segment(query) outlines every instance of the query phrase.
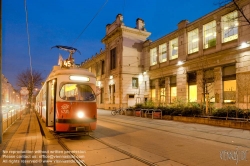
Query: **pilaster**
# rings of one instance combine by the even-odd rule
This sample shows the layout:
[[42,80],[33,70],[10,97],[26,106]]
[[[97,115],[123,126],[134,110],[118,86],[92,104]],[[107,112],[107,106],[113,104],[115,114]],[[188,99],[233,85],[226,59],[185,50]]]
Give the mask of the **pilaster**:
[[165,96],[166,104],[169,104],[170,102],[170,77],[165,77]]
[[203,85],[204,87],[203,82],[203,72],[200,70],[195,73],[197,73],[196,77],[197,87],[197,101],[198,103],[202,103],[203,101],[204,96],[203,95]]
[[217,67],[215,68],[214,69],[214,74],[215,78],[214,85],[215,103],[215,107],[217,108],[221,108],[223,103],[223,88],[222,73],[222,67]]
[[187,102],[188,97],[188,93],[187,78],[186,69],[185,71],[183,67],[179,67],[181,68],[177,69],[178,71],[178,73],[176,77],[177,77],[177,99],[184,100],[182,101]]
[[159,83],[160,85],[159,81],[161,80],[157,79],[155,81],[155,106],[159,106],[160,96],[160,86]]

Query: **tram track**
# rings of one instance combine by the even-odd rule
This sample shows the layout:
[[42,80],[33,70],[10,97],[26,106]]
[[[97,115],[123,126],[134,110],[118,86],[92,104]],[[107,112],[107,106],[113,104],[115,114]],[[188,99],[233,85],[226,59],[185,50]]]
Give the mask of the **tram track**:
[[[119,118],[117,121],[114,117],[114,119],[106,118],[103,116],[99,116],[99,120],[107,122],[114,123],[125,126],[128,125],[131,127],[131,125],[133,126],[135,125],[134,122],[138,123],[136,125],[136,127],[142,127],[155,130],[169,133],[178,135],[191,137],[199,139],[202,139],[210,141],[215,141],[215,140],[204,137],[197,135],[198,136],[194,135],[188,134],[172,131],[167,129],[158,128],[161,127],[163,127],[164,124],[167,127],[175,128],[185,130],[185,128],[181,128],[173,125],[168,124],[158,123],[152,120],[148,119],[147,120],[147,124],[150,124],[158,126],[159,127],[154,127],[146,125],[138,124],[144,122],[145,124],[146,119],[144,118],[135,118],[134,120],[130,118]],[[241,146],[245,147],[250,148],[250,145],[243,145],[239,143],[240,144],[231,143],[223,141],[216,140],[216,142],[232,145]],[[227,134],[227,138],[238,139],[244,139],[239,137],[233,136],[228,136]],[[194,132],[198,132],[203,134],[207,134],[207,131],[197,130]],[[225,135],[217,133],[210,133],[208,134],[213,134],[219,136],[225,136]],[[243,138],[246,140],[250,140],[250,138]],[[125,120],[123,121],[121,123],[121,120]]]
[[[68,152],[67,154],[71,157],[72,161],[73,159],[77,165],[82,166],[87,166],[87,164],[79,158],[76,154],[72,153],[72,152],[65,144],[62,140],[63,139],[60,139],[65,137],[64,135],[63,137],[57,134],[52,131],[46,132],[46,130],[48,130],[45,126],[41,120],[37,115],[38,114],[36,114],[38,122],[39,122],[40,130],[41,128],[41,133],[44,139],[43,138],[42,147],[43,149],[41,150],[45,151],[47,150],[44,145],[44,143],[47,139],[46,140],[46,135],[51,134],[54,139],[57,139],[58,144],[62,147],[62,149]],[[46,166],[48,164],[42,164]],[[47,160],[45,159],[47,158],[43,159],[43,160]],[[46,153],[45,155],[47,155]]]
[[[159,126],[164,127],[163,125],[166,125],[166,127],[176,127],[175,125],[171,124],[166,124],[162,123],[159,121],[155,121],[150,119],[140,118],[135,118],[123,117],[111,118],[103,116],[99,116],[98,120],[101,121],[120,125],[129,127],[133,126],[136,130],[137,127],[141,127],[154,130],[171,133],[174,134],[178,134],[184,136],[195,137],[193,138],[203,139],[211,141],[214,141],[222,143],[230,144],[231,143],[221,142],[217,140],[213,140],[208,138],[202,138],[198,136],[191,135],[184,133],[180,133],[172,131],[167,129],[159,128]],[[147,160],[130,152],[129,150],[125,150],[120,147],[116,145],[112,145],[112,143],[108,143],[109,141],[104,140],[95,135],[95,133],[80,135],[71,135],[57,134],[52,132],[52,131],[49,133],[53,133],[55,140],[56,138],[58,142],[61,147],[66,151],[73,151],[77,149],[72,150],[71,146],[68,141],[64,140],[69,138],[69,140],[71,136],[75,142],[73,143],[77,144],[84,140],[80,139],[75,139],[76,137],[83,136],[89,137],[91,140],[95,140],[109,148],[114,150],[118,152],[116,153],[121,153],[133,159],[150,166],[156,166],[157,164]],[[87,166],[87,163],[77,156],[77,154],[72,153],[68,153],[78,166]],[[126,162],[128,158],[124,157],[126,158],[120,159],[116,159],[105,162],[100,163],[102,164],[109,163],[120,161]],[[201,129],[195,131],[199,132],[206,133],[206,131],[198,131]],[[185,130],[186,128],[178,127],[181,129]],[[218,135],[224,136],[223,135],[223,134],[216,134]],[[145,123],[146,121],[146,124],[142,124],[143,122]],[[209,133],[211,134],[215,134],[216,133]],[[234,138],[239,138],[237,137],[231,137]],[[135,122],[137,122],[136,124],[135,126]],[[232,144],[230,145],[234,145],[236,144]],[[249,146],[245,146],[243,147],[247,147]],[[149,126],[152,125],[151,127]]]
[[[53,135],[54,139],[56,139],[59,144],[63,149],[64,150],[69,152],[68,155],[70,155],[77,165],[82,166],[87,166],[87,163],[86,163],[79,158],[76,154],[72,153],[73,150],[68,147],[64,142],[62,139],[65,138],[84,136],[90,137],[90,138],[95,140],[105,145],[109,148],[114,149],[114,150],[123,154],[140,162],[150,166],[155,166],[157,165],[147,160],[135,155],[116,146],[110,144],[98,138],[93,135],[88,134],[90,133],[80,134],[82,133],[76,134],[59,134],[52,131],[48,132],[52,135]],[[45,131],[43,130],[48,130],[44,125],[43,127],[41,120],[37,117],[39,124],[41,128],[41,132],[44,137],[45,135]],[[46,149],[44,149],[42,150],[46,151]],[[43,141],[45,141],[44,139]],[[44,148],[44,146],[42,147]]]
[[[157,165],[147,160],[135,155],[134,154],[124,150],[116,146],[110,144],[96,137],[95,136],[88,133],[89,134],[80,134],[66,135],[62,135],[54,134],[55,138],[57,139],[59,144],[62,146],[65,151],[71,151],[63,141],[62,138],[66,138],[75,137],[84,136],[89,137],[105,145],[109,148],[111,148],[115,150],[132,158],[149,166],[157,166]],[[78,156],[72,153],[69,154],[74,158],[76,163],[80,166],[87,166],[87,164],[82,161]]]
[[90,135],[88,136],[102,143],[103,144],[104,144],[109,147],[126,155],[132,158],[145,164],[151,166],[157,166],[157,165],[147,160],[137,156],[133,154],[118,147],[110,144],[92,135]]
[[62,141],[61,137],[57,136],[59,135],[54,135],[56,139],[57,137],[58,142],[65,151],[70,152],[68,153],[71,157],[76,163],[77,164],[80,166],[87,166],[87,164],[80,159],[82,158],[79,158],[76,154],[72,153],[72,150],[68,148],[64,142]]
[[149,166],[157,166],[157,165],[147,160],[135,155],[134,154],[124,150],[116,146],[110,144],[96,137],[95,136],[88,133],[70,134],[59,134],[55,133],[52,131],[49,132],[54,136],[54,137],[60,145],[65,151],[70,152],[68,153],[75,162],[77,165],[82,166],[87,166],[87,163],[86,163],[80,158],[75,154],[71,152],[75,150],[73,150],[68,147],[64,142],[62,139],[65,138],[72,138],[82,136],[90,137],[90,138],[99,142],[105,145],[109,148],[111,148],[123,154],[127,155],[127,156],[136,160]]

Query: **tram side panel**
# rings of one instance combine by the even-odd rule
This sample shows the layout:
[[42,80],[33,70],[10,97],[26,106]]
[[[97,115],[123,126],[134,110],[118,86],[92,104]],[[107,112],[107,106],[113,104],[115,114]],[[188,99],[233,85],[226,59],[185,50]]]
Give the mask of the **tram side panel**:
[[46,120],[46,115],[45,117],[46,113],[46,83],[41,89],[36,98],[37,111],[39,116],[40,116],[45,123]]
[[51,127],[55,126],[54,125],[54,121],[55,109],[55,105],[54,107],[55,102],[56,86],[56,79],[52,79],[47,82],[47,100],[46,100],[47,102],[46,109],[47,107],[46,112],[46,126]]
[[46,103],[47,105],[46,98],[47,94],[46,91],[46,85],[45,87],[46,83],[43,87],[42,92],[41,108],[41,116],[43,121],[46,122]]

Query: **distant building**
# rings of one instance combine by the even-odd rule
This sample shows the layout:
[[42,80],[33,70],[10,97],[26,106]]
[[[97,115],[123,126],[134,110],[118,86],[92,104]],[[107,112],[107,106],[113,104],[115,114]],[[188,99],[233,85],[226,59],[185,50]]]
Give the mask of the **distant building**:
[[[97,75],[97,84],[100,88],[100,94],[98,97],[98,107],[108,109],[122,107],[134,106],[137,103],[142,103],[147,101],[151,101],[157,106],[162,106],[170,104],[178,100],[186,102],[199,102],[207,100],[213,103],[216,108],[221,107],[226,104],[236,104],[236,106],[244,108],[250,107],[250,25],[244,19],[234,4],[231,8],[224,7],[220,8],[191,23],[186,20],[179,21],[177,30],[160,38],[153,42],[147,39],[151,34],[146,31],[144,21],[138,17],[135,28],[126,27],[123,22],[123,16],[118,14],[114,23],[106,25],[106,35],[102,40],[106,47],[93,57],[82,63],[82,67],[88,69]],[[239,7],[244,9],[245,16],[250,20],[250,2],[247,0],[242,0],[238,2]]]
[[1,93],[2,105],[11,104],[19,104],[20,102],[20,96],[19,92],[15,90],[11,84],[9,83],[7,78],[6,78],[2,73],[1,78],[2,76],[1,81],[2,88]]

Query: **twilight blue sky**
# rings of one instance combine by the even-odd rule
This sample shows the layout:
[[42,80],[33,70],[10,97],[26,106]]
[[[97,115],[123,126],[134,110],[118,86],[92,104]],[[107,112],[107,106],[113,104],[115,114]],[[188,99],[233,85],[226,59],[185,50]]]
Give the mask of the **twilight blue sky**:
[[[115,19],[117,14],[121,13],[124,18],[124,25],[130,27],[135,27],[136,18],[142,18],[145,22],[145,26],[147,31],[151,32],[150,40],[154,41],[177,29],[177,24],[182,20],[186,19],[192,22],[220,7],[216,4],[219,0],[127,0],[34,0],[26,0],[28,12],[28,24],[30,39],[30,51],[32,59],[32,68],[43,73],[45,79],[51,70],[53,65],[57,65],[59,52],[66,59],[69,53],[55,48],[51,50],[51,46],[60,45],[72,46],[80,50],[81,54],[75,53],[74,56],[76,63],[80,63],[102,49],[104,49],[104,45],[100,41],[105,35],[105,29],[107,24],[112,23]],[[28,39],[26,29],[26,22],[24,0],[2,0],[2,72],[12,85],[16,88],[16,78],[17,74],[30,67],[30,59],[28,53]],[[86,26],[105,2],[108,2],[80,37],[76,40]]]

